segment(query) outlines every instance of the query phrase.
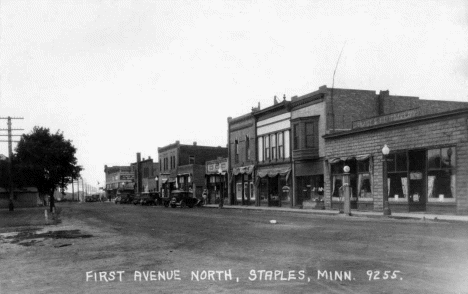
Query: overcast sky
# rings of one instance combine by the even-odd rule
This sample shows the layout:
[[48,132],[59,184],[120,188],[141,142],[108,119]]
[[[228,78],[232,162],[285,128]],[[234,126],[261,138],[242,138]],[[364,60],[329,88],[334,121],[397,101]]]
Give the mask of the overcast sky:
[[[331,87],[333,73],[339,54],[346,42],[335,79],[335,87],[374,90],[390,90],[391,94],[416,96],[425,99],[468,101],[468,5],[466,0],[454,1],[190,1],[130,1],[68,0],[38,1],[0,0],[0,116],[16,116],[25,118],[14,122],[14,127],[30,132],[35,125],[63,131],[78,149],[77,156],[87,182],[94,185],[104,182],[104,165],[128,165],[136,160],[136,152],[141,152],[143,157],[157,158],[157,148],[177,141],[187,144],[197,141],[199,145],[227,145],[227,117],[245,114],[260,101],[262,108],[272,105],[274,95],[281,97],[308,94],[324,84]],[[8,154],[6,142],[0,145],[0,154]],[[0,128],[6,128],[6,121],[2,119]]]

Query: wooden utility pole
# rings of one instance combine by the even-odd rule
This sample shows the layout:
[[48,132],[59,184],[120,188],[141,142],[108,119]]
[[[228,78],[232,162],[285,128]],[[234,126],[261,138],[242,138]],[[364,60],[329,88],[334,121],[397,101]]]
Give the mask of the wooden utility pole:
[[13,141],[12,138],[14,136],[22,136],[20,135],[14,135],[13,136],[12,131],[17,130],[24,130],[22,129],[12,129],[12,125],[11,120],[14,119],[25,119],[23,118],[17,117],[13,117],[7,116],[9,117],[0,117],[0,119],[6,119],[8,128],[6,129],[0,129],[0,131],[6,131],[9,133],[6,135],[0,135],[1,136],[7,136],[9,140],[0,140],[0,142],[8,142],[9,160],[8,159],[9,165],[8,164],[9,174],[9,188],[10,192],[9,203],[9,210],[12,211],[14,210],[14,206],[13,201],[14,195],[13,188],[14,190],[13,183],[13,167],[12,169],[13,162],[12,164],[13,150],[12,143],[15,142],[20,142],[18,141]]

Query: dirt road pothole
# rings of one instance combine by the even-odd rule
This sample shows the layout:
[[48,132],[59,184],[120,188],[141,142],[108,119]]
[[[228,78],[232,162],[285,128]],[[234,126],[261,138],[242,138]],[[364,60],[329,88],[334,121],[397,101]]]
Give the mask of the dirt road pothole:
[[[61,230],[42,232],[37,229],[29,229],[25,230],[22,230],[18,232],[0,233],[0,243],[7,243],[20,245],[27,246],[40,245],[44,240],[49,239],[75,239],[90,238],[94,236],[90,234],[83,234],[80,230],[76,229],[68,230]],[[70,244],[66,244],[65,246],[72,245]],[[58,247],[64,247],[63,245]]]

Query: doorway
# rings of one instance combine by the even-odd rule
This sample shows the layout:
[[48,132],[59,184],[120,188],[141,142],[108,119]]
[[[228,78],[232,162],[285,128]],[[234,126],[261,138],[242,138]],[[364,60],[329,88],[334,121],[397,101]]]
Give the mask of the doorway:
[[408,150],[409,180],[409,212],[420,211],[426,211],[427,188],[426,190],[427,185],[426,181],[427,177],[426,172],[426,150]]

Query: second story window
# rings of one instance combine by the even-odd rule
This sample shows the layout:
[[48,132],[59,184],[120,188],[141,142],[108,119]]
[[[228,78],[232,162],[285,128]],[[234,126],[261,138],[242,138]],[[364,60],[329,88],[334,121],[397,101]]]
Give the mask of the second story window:
[[264,159],[265,161],[270,159],[270,139],[268,135],[264,137],[264,148],[265,152],[264,155]]
[[234,149],[235,153],[235,163],[238,163],[239,161],[239,142],[236,138],[235,143]]
[[305,142],[306,148],[311,148],[316,147],[316,142],[315,138],[317,137],[316,134],[316,124],[313,122],[309,122],[305,123]]
[[189,156],[189,164],[195,164],[195,157],[193,156]]
[[293,128],[293,150],[295,150],[300,149],[299,144],[299,128],[299,124],[295,124]]
[[249,136],[246,136],[245,139],[245,144],[246,156],[246,160],[250,160],[250,140]]
[[278,139],[277,137],[278,143],[278,159],[283,159],[284,157],[284,134],[285,133],[282,132],[278,133]]
[[263,137],[258,137],[258,160],[259,162],[263,162],[264,161],[263,152],[264,151],[263,144]]
[[276,134],[272,134],[270,135],[271,147],[271,159],[276,159],[277,157],[277,136]]

